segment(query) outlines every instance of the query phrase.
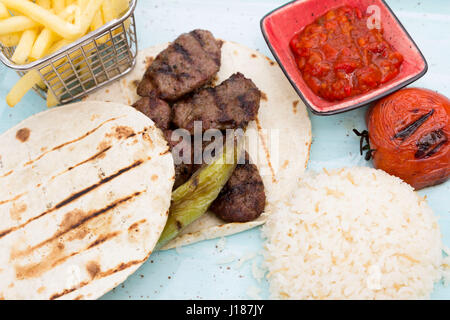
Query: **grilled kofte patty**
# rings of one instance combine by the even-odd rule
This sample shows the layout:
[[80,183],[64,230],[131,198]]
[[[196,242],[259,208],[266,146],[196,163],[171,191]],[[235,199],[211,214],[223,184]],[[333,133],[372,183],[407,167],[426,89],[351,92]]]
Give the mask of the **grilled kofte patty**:
[[217,199],[214,201],[209,209],[217,215],[218,217],[227,222],[247,222],[252,221],[259,217],[264,210],[266,199],[263,181],[256,166],[249,162],[248,154],[246,153],[245,164],[238,164],[230,179],[220,193]]
[[[174,140],[172,134],[174,129],[183,128],[194,134],[194,121],[201,121],[203,131],[210,129],[245,129],[249,122],[256,119],[260,105],[261,93],[253,82],[240,73],[236,73],[215,88],[209,87],[202,89],[188,97],[183,97],[209,83],[220,68],[221,50],[222,43],[216,40],[209,31],[195,30],[178,37],[167,49],[160,53],[147,70],[138,87],[138,93],[142,98],[132,106],[153,120],[163,132],[171,151],[180,144],[189,144],[190,142],[182,139]],[[249,156],[245,152],[245,164],[239,164],[218,197],[209,209],[226,222],[247,222],[258,218],[264,210],[266,199],[263,182],[256,166],[249,163]],[[174,189],[186,182],[201,165],[194,165],[194,145],[177,148],[182,152],[189,152],[190,163],[175,164],[175,180]],[[203,142],[202,149],[209,145]],[[183,158],[183,153],[176,156]]]
[[219,71],[221,63],[221,52],[222,42],[215,39],[211,32],[203,30],[194,30],[194,31],[180,35],[170,46],[159,54],[147,70],[141,82],[138,87],[137,93],[141,96],[148,96],[155,92],[162,99],[173,101],[176,100],[190,92],[199,88],[210,82],[214,75]]
[[[150,97],[142,97],[132,106],[154,121],[156,126],[163,131],[164,136],[168,143],[172,153],[173,148],[180,143],[187,143],[183,140],[173,140],[172,135],[173,131],[170,129],[172,120],[172,110],[169,104],[163,100],[162,100],[154,96]],[[191,176],[194,171],[192,161],[189,163],[185,163],[175,164],[175,178],[174,189],[186,182]],[[183,159],[183,153],[178,156]],[[179,148],[182,150],[189,150],[186,148]],[[191,160],[192,160],[193,155],[191,155]]]
[[179,146],[180,153],[176,156],[180,159],[184,159],[184,152],[189,152],[188,156],[190,160],[189,162],[182,161],[181,163],[175,163],[175,182],[173,188],[175,189],[186,182],[187,182],[194,172],[194,163],[193,159],[194,155],[193,148],[189,141],[179,138],[181,139],[176,140],[173,136],[173,130],[164,130],[164,135],[169,145],[170,150],[173,154],[173,149],[180,144],[184,144]]
[[[172,136],[173,132],[170,128],[172,119],[172,110],[168,103],[158,98],[152,97],[142,97],[132,106],[154,121],[156,126],[163,131],[164,137],[168,142],[171,153],[175,147],[180,143],[186,144],[190,142],[181,139],[175,140]],[[183,184],[190,178],[194,171],[193,160],[193,153],[191,149],[190,163],[175,163],[175,178],[174,189]],[[180,159],[183,159],[182,151],[189,150],[188,146],[180,146],[181,154],[177,155]]]
[[210,129],[217,129],[221,130],[228,129],[245,128],[249,122],[256,119],[260,105],[261,93],[252,80],[246,78],[240,73],[236,73],[217,87],[213,88],[204,88],[192,96],[177,102],[173,105],[174,117],[173,121],[176,126],[187,130],[194,134],[194,121],[201,121],[202,125],[203,131]]
[[172,119],[172,110],[168,103],[163,100],[159,99],[155,97],[143,97],[136,102],[133,106],[135,108],[139,111],[143,113],[148,117],[153,120],[158,128],[164,131],[165,130],[169,129]]
[[[264,185],[257,167],[249,162],[249,157],[246,151],[244,164],[238,164],[235,170],[227,183],[222,190],[218,197],[213,203],[210,208],[218,217],[227,222],[248,222],[256,219],[261,215],[265,208],[266,199]],[[181,163],[175,166],[175,189],[186,182],[201,165]],[[168,141],[172,141],[171,136],[172,131],[168,130],[164,132]],[[169,142],[170,147],[172,148],[179,143],[187,143],[184,141]],[[194,145],[191,145],[190,152],[191,161],[194,157]],[[206,147],[209,143],[203,143],[202,152]]]
[[[232,129],[241,127],[245,129],[249,121],[255,120],[259,109],[260,93],[251,80],[245,78],[241,73],[232,76],[218,87],[203,89],[191,98],[175,103],[173,109],[164,101],[153,96],[142,98],[133,106],[153,120],[159,128],[163,131],[171,151],[180,143],[186,144],[188,141],[181,139],[177,141],[172,138],[173,131],[168,128],[175,127],[187,129],[193,134],[193,120],[202,121],[203,130],[214,128],[222,130],[228,128]],[[263,182],[256,166],[249,163],[249,155],[245,153],[245,163],[237,166],[230,179],[209,209],[225,222],[247,222],[258,218],[264,210],[266,200]],[[182,151],[189,151],[190,163],[175,164],[175,180],[174,189],[186,182],[200,166],[193,164],[194,154],[194,145],[178,148]],[[208,143],[203,143],[202,150],[206,147]],[[219,97],[224,102],[217,102]],[[183,154],[179,154],[178,157],[183,158]],[[211,97],[217,97],[211,102]]]

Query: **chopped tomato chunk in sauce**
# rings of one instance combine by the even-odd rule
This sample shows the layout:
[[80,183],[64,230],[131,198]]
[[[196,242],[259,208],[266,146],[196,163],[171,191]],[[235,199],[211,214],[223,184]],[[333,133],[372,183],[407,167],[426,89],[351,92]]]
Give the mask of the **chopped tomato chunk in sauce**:
[[357,8],[345,6],[328,12],[306,27],[292,38],[290,46],[295,56],[297,64],[305,81],[315,94],[329,101],[342,100],[346,98],[364,93],[376,88],[394,78],[399,74],[401,65],[404,57],[392,47],[384,38],[382,29],[368,29],[367,24],[367,17]]

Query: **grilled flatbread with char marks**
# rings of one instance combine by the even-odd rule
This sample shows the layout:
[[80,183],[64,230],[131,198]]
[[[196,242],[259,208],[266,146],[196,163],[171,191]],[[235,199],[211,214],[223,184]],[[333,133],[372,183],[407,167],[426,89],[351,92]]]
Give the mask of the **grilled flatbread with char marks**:
[[164,227],[167,217],[174,178],[173,161],[166,141],[150,119],[131,107],[119,104],[100,102],[83,102],[41,113],[24,121],[0,136],[0,270],[0,298],[11,299],[96,299],[122,282],[140,266],[150,255]]

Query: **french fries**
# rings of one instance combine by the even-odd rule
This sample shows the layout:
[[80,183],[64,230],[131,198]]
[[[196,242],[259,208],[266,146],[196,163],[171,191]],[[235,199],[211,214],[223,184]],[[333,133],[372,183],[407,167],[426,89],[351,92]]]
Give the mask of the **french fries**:
[[49,90],[47,95],[47,99],[46,104],[48,108],[52,107],[57,106],[59,102],[51,90]]
[[[51,11],[39,6],[31,1],[25,0],[0,0],[3,4],[12,9],[22,13],[31,19],[50,29],[64,38],[75,40],[83,35],[80,26],[69,23],[55,14]],[[91,0],[94,1],[103,1],[101,0]]]
[[[36,70],[31,70],[22,77],[14,86],[8,94],[6,100],[9,106],[14,107],[23,97],[26,93],[36,85],[42,88],[45,86],[39,74]],[[70,44],[70,40],[63,39],[54,44],[49,51],[50,54],[57,51],[66,45]],[[47,104],[53,106],[58,104],[56,103],[55,105],[54,101],[57,100],[55,96],[49,97],[51,90],[48,90],[47,100]],[[43,70],[43,73],[46,73],[50,71],[51,67],[48,67]],[[64,63],[63,59],[60,64]],[[56,67],[59,65],[57,63]]]
[[24,64],[30,55],[32,48],[37,36],[37,29],[31,29],[23,32],[23,33],[11,59],[11,60],[17,64]]
[[90,30],[93,31],[97,30],[99,28],[104,25],[104,22],[103,17],[101,11],[97,12],[90,26]]
[[[26,64],[40,59],[61,49],[87,33],[98,29],[107,23],[118,18],[129,9],[130,0],[0,0],[0,43],[5,47],[15,47],[11,60],[17,64]],[[33,70],[28,72],[16,83],[7,96],[7,103],[11,106],[16,105],[30,89],[37,85],[45,91],[46,87],[39,72]],[[71,64],[66,63],[68,58],[61,59],[53,64],[59,73],[70,74],[76,72],[80,80],[89,79],[89,70],[86,64],[90,61],[90,56],[86,62],[80,52],[70,53]],[[54,91],[47,90],[47,107],[58,105],[58,96],[62,94],[64,87],[54,88],[55,83],[48,83]],[[98,45],[107,42],[111,37],[106,36],[96,40]],[[51,66],[39,71],[44,75],[53,71]],[[88,45],[83,48],[88,51]],[[121,30],[115,30],[115,34]]]
[[2,20],[0,20],[0,35],[5,35],[34,28],[36,28],[39,26],[36,22],[29,18],[25,16],[15,16]]
[[22,77],[16,84],[8,94],[6,98],[6,101],[11,108],[16,105],[28,91],[32,89],[41,79],[39,73],[35,70],[31,70]]
[[36,4],[46,9],[51,9],[52,7],[52,5],[51,0],[36,0]]
[[[80,29],[84,35],[88,30],[96,14],[100,9],[102,5],[105,0],[90,0],[87,5],[85,10],[82,11],[81,18],[79,24]],[[108,21],[110,20],[106,20],[104,21]]]
[[58,14],[62,11],[63,11],[66,5],[65,2],[65,0],[52,0],[52,8],[56,14]]
[[10,18],[9,17],[11,16],[8,10],[4,4],[0,3],[0,19]]
[[50,29],[44,28],[39,35],[36,40],[33,46],[30,54],[30,58],[33,60],[37,60],[44,56],[56,39],[57,37]]
[[118,18],[129,9],[129,0],[104,0],[102,7],[102,12],[103,20],[106,21],[111,21]]
[[113,3],[113,0],[104,0],[101,8],[104,22],[105,21],[110,21],[114,20],[117,17],[118,13],[116,13],[116,8]]
[[12,47],[17,46],[20,40],[22,33],[20,32],[14,32],[16,33],[12,33],[4,35],[0,35],[0,42],[3,46],[8,47]]
[[130,3],[129,0],[115,0],[114,3],[114,4],[116,7],[116,11],[118,14],[120,16],[126,12],[127,11],[128,11]]
[[[48,51],[51,46],[55,41],[59,40],[60,37],[48,28],[44,28],[39,35],[35,42],[30,55],[30,59],[37,60],[46,55]],[[65,8],[60,12],[58,16],[63,19],[68,20],[76,11],[79,7],[71,5]]]

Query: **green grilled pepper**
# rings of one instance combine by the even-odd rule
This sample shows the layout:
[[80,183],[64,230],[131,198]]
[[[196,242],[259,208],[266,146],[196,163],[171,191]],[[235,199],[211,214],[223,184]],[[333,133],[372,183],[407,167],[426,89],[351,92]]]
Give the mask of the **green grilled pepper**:
[[212,163],[201,168],[184,184],[177,188],[172,194],[172,201],[169,213],[169,218],[155,249],[158,250],[179,234],[181,230],[205,214],[211,204],[218,196],[220,192],[231,176],[235,169],[242,152],[243,139],[239,139],[237,143],[225,145],[221,154]]

